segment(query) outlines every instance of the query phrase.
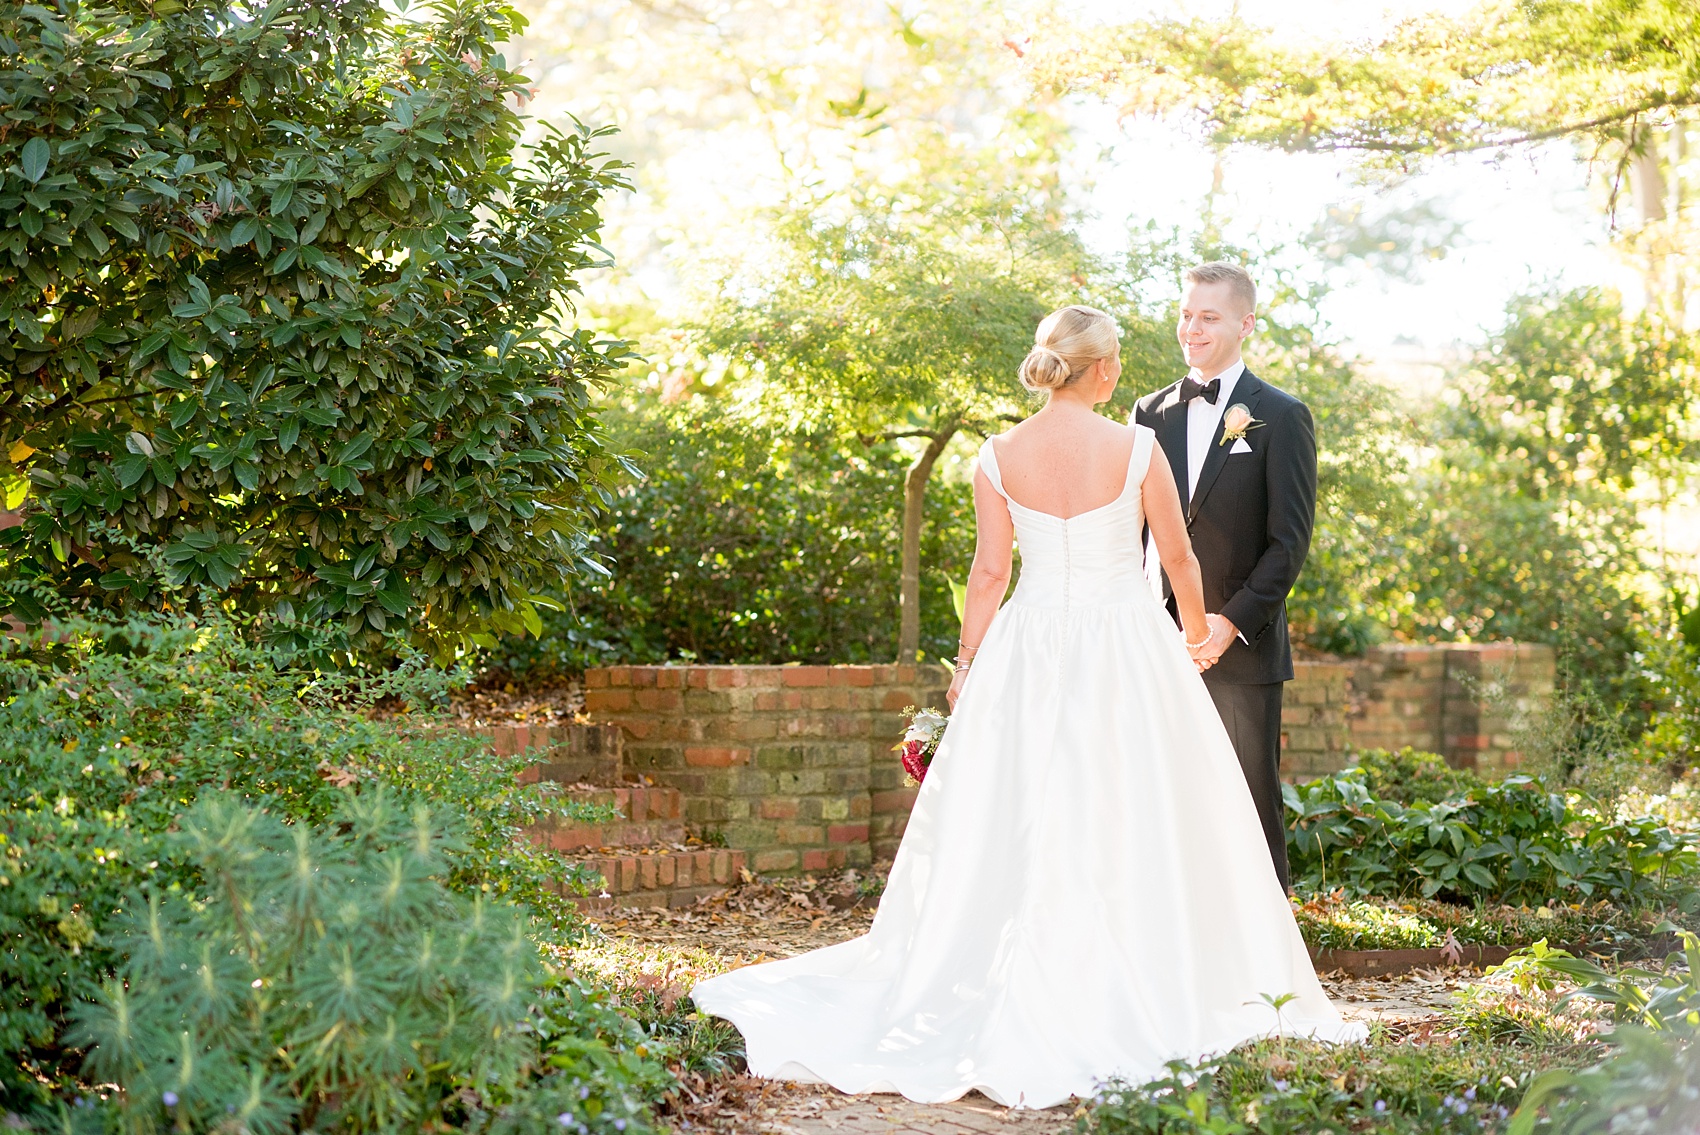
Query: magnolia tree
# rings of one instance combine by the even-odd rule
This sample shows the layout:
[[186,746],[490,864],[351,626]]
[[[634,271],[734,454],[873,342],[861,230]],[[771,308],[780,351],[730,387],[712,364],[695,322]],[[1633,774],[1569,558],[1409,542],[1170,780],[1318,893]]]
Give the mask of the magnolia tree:
[[0,362],[0,448],[8,500],[23,520],[0,537],[10,614],[32,620],[45,612],[32,596],[49,590],[76,605],[150,610],[170,602],[208,603],[345,629],[354,648],[375,648],[400,629],[438,651],[537,625],[534,593],[584,568],[583,527],[615,469],[589,409],[589,391],[625,362],[625,347],[570,324],[575,275],[606,260],[596,241],[599,198],[622,183],[617,165],[594,152],[601,133],[575,124],[517,157],[526,84],[495,50],[524,20],[498,0],[436,5],[425,19],[396,19],[376,0],[278,0],[266,5],[160,0],[150,4],[0,5]]

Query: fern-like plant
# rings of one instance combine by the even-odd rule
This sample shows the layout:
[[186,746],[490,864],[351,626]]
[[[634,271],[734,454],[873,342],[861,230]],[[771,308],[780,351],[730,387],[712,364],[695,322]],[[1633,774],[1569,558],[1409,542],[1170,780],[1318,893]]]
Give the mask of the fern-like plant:
[[264,1135],[299,1130],[366,1132],[412,1129],[511,1094],[529,1070],[537,1045],[527,1019],[544,971],[517,909],[504,903],[453,894],[440,881],[455,835],[452,823],[421,805],[405,810],[382,790],[350,797],[329,825],[289,824],[223,796],[206,797],[184,817],[179,838],[204,883],[200,894],[155,893],[131,915],[124,931],[122,975],[79,1013],[79,1042],[89,1046],[88,1073],[119,1086],[122,1127],[129,1132],[229,1130]]

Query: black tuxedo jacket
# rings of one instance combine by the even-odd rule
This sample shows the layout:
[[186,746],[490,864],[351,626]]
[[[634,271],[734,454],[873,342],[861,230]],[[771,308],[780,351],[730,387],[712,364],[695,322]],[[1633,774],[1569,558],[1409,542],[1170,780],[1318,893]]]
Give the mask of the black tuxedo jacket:
[[[1234,388],[1231,403],[1245,405],[1262,424],[1244,434],[1251,453],[1232,453],[1233,443],[1223,444],[1219,425],[1190,501],[1183,503],[1188,530],[1201,570],[1206,609],[1226,616],[1247,640],[1236,640],[1205,675],[1212,684],[1266,684],[1293,679],[1285,600],[1305,563],[1314,524],[1317,472],[1314,424],[1308,408],[1296,398],[1264,382],[1246,370]],[[1138,401],[1133,420],[1154,430],[1184,498],[1187,482],[1187,407],[1179,401],[1179,381]],[[1163,592],[1174,605],[1166,573]]]

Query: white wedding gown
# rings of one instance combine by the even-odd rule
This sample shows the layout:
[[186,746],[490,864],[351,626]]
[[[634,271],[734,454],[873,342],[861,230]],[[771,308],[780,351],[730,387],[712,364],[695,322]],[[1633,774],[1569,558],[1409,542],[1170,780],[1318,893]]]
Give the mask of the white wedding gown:
[[[1343,1042],[1362,1038],[1364,1027],[1344,1022],[1321,988],[1270,859],[1250,794],[1214,705],[1142,571],[1140,486],[1153,449],[1153,432],[1138,426],[1125,489],[1112,503],[1066,520],[1009,502],[1021,558],[1019,587],[994,618],[916,802],[871,930],[860,938],[789,959],[739,969],[698,984],[690,994],[700,1010],[734,1022],[745,1038],[749,1068],[760,1077],[827,1082],[844,1092],[897,1092],[922,1103],[952,1100],[975,1088],[1001,1104],[1041,1108],[1089,1093],[1111,1075],[1142,1083],[1175,1058],[1197,1058],[1278,1031]],[[1005,500],[993,444],[986,442],[979,465]],[[1297,994],[1278,1014],[1262,998]]]

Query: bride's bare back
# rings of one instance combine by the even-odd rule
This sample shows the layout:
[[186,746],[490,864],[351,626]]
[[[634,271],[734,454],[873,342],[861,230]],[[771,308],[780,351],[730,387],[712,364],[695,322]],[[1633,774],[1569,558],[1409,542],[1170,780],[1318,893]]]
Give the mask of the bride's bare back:
[[1120,425],[1089,410],[1054,403],[998,437],[994,445],[1005,491],[1021,506],[1061,518],[1073,518],[1114,502],[1123,492],[1136,435],[1134,427]]

